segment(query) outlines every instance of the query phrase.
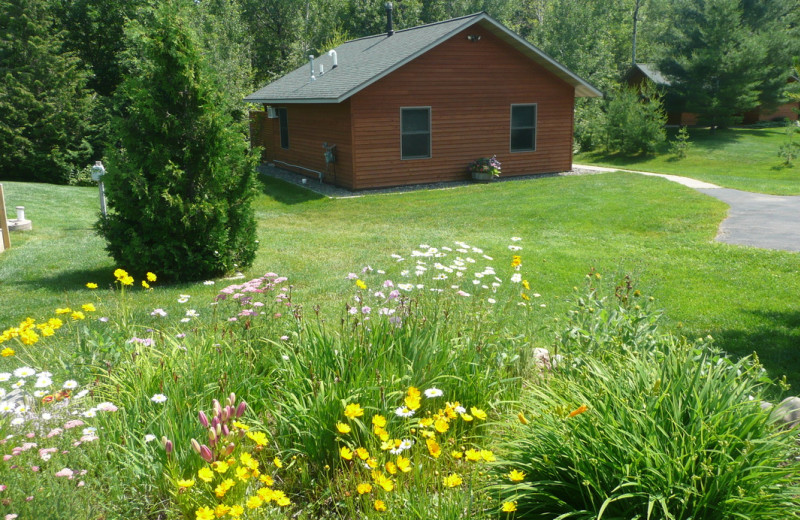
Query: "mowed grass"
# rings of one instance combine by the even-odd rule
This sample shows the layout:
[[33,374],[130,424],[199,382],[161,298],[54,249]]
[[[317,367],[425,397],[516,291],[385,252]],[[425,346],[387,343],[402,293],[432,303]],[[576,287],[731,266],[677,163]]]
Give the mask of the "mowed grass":
[[[800,161],[795,161],[793,166],[785,166],[778,154],[779,147],[787,140],[785,127],[770,128],[733,128],[712,132],[707,128],[689,128],[692,146],[686,158],[679,160],[669,153],[667,144],[661,147],[655,155],[634,157],[611,155],[600,152],[590,152],[575,155],[574,163],[588,164],[686,176],[722,186],[746,191],[782,195],[800,195]],[[676,130],[670,129],[669,140],[673,140]]]
[[[614,173],[598,175],[545,178],[394,194],[371,194],[349,199],[328,199],[274,179],[263,179],[262,193],[255,202],[261,244],[255,265],[244,274],[249,277],[272,271],[289,277],[295,299],[308,315],[318,305],[323,316],[338,317],[353,283],[345,277],[369,264],[377,270],[392,263],[391,253],[406,255],[419,244],[452,245],[457,239],[510,258],[509,237],[522,236],[523,271],[545,306],[538,310],[543,332],[536,342],[548,347],[571,298],[591,267],[598,270],[610,286],[624,274],[632,274],[645,294],[651,295],[666,313],[669,326],[690,337],[712,335],[719,346],[738,356],[756,352],[774,377],[784,374],[800,389],[800,255],[717,243],[712,240],[728,207],[695,191],[661,179]],[[28,317],[49,317],[56,306],[77,305],[94,296],[83,284],[93,280],[105,291],[113,279],[114,265],[91,227],[98,214],[97,189],[4,182],[7,206],[25,205],[35,231],[12,234],[12,249],[0,255],[0,327],[6,328]],[[132,291],[131,305],[142,315],[184,293],[209,299],[223,281],[214,286],[194,284],[164,287],[150,293]]]

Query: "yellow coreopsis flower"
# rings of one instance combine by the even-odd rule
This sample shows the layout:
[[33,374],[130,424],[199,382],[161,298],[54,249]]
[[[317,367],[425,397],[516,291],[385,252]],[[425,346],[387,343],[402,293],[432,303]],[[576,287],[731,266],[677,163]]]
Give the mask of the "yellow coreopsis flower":
[[252,470],[257,469],[258,467],[258,461],[253,458],[251,454],[247,452],[240,453],[239,459],[241,464]]
[[469,414],[463,413],[465,414],[460,414],[461,418],[466,422],[470,422],[473,421],[473,416]]
[[68,314],[72,312],[71,308],[67,307],[65,308],[56,308],[55,311],[56,314]]
[[262,506],[264,502],[262,498],[257,495],[252,495],[254,496],[249,497],[247,501],[246,502],[246,506],[250,509],[256,509]]
[[283,467],[283,464],[281,460],[276,456],[273,460],[273,464],[279,469]]
[[353,453],[348,447],[344,446],[340,448],[340,457],[346,460],[352,460],[353,456]]
[[449,423],[446,419],[442,418],[438,419],[434,422],[434,428],[440,433],[445,433],[449,428]]
[[90,289],[97,289],[98,287],[98,285],[96,283],[90,282],[86,284],[86,287]]
[[82,305],[82,310],[86,312],[95,312],[96,310],[95,306],[91,303],[87,303],[87,304]]
[[40,329],[43,337],[47,337],[51,336],[55,334],[55,330],[53,328],[46,324],[42,324],[41,328]]
[[380,512],[387,511],[387,507],[385,503],[381,500],[375,500],[374,503],[374,508],[375,510]]
[[239,421],[233,421],[232,426],[236,429],[238,429],[247,432],[250,428],[250,427],[244,423],[243,423]]
[[63,321],[60,319],[56,318],[52,318],[48,320],[48,325],[54,329],[58,329],[63,325]]
[[208,467],[202,467],[198,472],[198,477],[205,482],[208,483],[212,481],[214,477],[213,471]]
[[237,505],[232,505],[229,513],[232,518],[239,518],[243,515],[244,511],[243,507],[237,504]]
[[267,487],[265,487],[258,490],[257,493],[258,496],[267,503],[271,501],[275,498],[275,491]]
[[144,280],[143,281],[142,279],[141,284],[144,289],[150,289],[150,285]]
[[404,401],[408,409],[412,410],[416,410],[420,408],[421,404],[421,399],[419,395],[407,395]]
[[479,451],[474,449],[468,449],[465,453],[465,459],[468,461],[473,462],[477,462],[483,460]]
[[515,268],[521,265],[521,256],[517,255],[513,255],[512,257],[511,268]]
[[218,472],[218,473],[223,474],[229,469],[229,465],[227,462],[223,461],[217,461],[212,464],[213,469]]
[[419,423],[420,427],[426,428],[431,426],[433,424],[434,420],[435,419],[429,417],[427,418],[420,419]]
[[240,466],[236,468],[235,473],[236,477],[241,481],[247,481],[250,477],[250,469],[244,466]]
[[71,313],[71,318],[76,321],[85,319],[85,315],[83,312],[79,311],[75,311]]
[[367,285],[362,280],[358,279],[357,281],[356,279],[356,285],[359,289],[364,290],[368,289],[367,288]]
[[412,470],[410,458],[406,458],[401,455],[398,455],[396,464],[397,468],[401,470],[402,472],[407,473]]
[[196,520],[213,520],[215,517],[214,510],[206,506],[198,508],[195,513],[196,515]]
[[290,505],[291,504],[291,500],[287,497],[285,496],[281,496],[275,500],[276,504],[281,507],[285,507]]
[[352,419],[358,417],[364,416],[364,411],[360,404],[355,403],[351,403],[346,406],[344,413],[347,418]]
[[522,283],[523,287],[527,290],[530,290],[530,285],[528,281],[527,280],[523,280]]
[[517,416],[521,424],[525,425],[529,423],[523,412],[519,412]]
[[146,275],[147,280],[150,282],[154,282],[158,279],[157,278],[155,274],[151,272],[147,272]]
[[345,423],[337,422],[336,427],[338,433],[343,434],[347,434],[351,432],[351,427]]
[[456,487],[461,485],[463,481],[461,476],[456,473],[453,473],[443,479],[443,484],[444,482],[445,487],[451,488]]
[[[375,428],[373,429],[380,428],[385,428],[387,421],[385,417],[381,415],[374,415],[372,418],[372,423]],[[377,430],[375,433],[377,434]]]
[[525,473],[518,470],[513,470],[509,472],[508,477],[512,482],[518,482],[523,481],[526,475]]
[[120,268],[119,268],[114,271],[114,275],[118,280],[125,277],[126,276],[128,276],[128,273],[124,270]]
[[215,507],[214,512],[216,518],[220,518],[224,516],[229,513],[232,509],[232,507],[224,504],[219,504]]
[[247,432],[247,437],[254,441],[259,447],[263,447],[267,445],[268,440],[266,434],[263,432]]
[[360,459],[364,460],[368,459],[370,455],[367,449],[363,448],[364,447],[360,447],[356,449],[356,453]]
[[15,355],[15,350],[9,347],[7,347],[0,351],[0,356],[5,357],[10,357]]
[[439,458],[441,454],[441,447],[435,439],[429,438],[425,440],[430,454],[435,458]]
[[387,461],[384,466],[387,472],[392,475],[396,474],[398,470],[396,465],[391,461]]
[[383,490],[387,492],[391,492],[394,488],[394,481],[387,477],[382,474],[380,474],[377,479],[375,479],[376,484],[378,484]]
[[471,414],[476,418],[480,420],[486,420],[487,418],[487,414],[482,410],[476,407],[471,407],[470,410]]
[[193,486],[196,480],[192,479],[180,479],[176,481],[179,488],[189,488]]
[[24,330],[20,332],[19,337],[23,344],[28,345],[32,345],[39,341],[39,336],[32,330]]
[[373,488],[371,484],[367,483],[359,483],[357,487],[357,492],[360,494],[366,494],[371,492]]
[[134,281],[133,277],[129,276],[123,277],[120,281],[122,285],[132,286],[134,282]]
[[513,512],[517,510],[516,503],[517,502],[504,502],[502,505],[501,511],[504,512],[508,513]]
[[488,450],[481,450],[480,453],[482,459],[487,462],[492,462],[496,461],[496,459],[492,451]]
[[376,469],[379,464],[376,458],[370,458],[366,460],[366,465],[371,469]]
[[521,298],[524,300],[529,301],[530,299],[530,298],[526,293],[522,292],[521,293]]
[[259,480],[266,486],[273,486],[274,484],[274,479],[269,475],[260,475]]
[[463,456],[463,452],[458,450],[453,450],[455,451],[451,451],[451,456],[456,459],[461,459]]

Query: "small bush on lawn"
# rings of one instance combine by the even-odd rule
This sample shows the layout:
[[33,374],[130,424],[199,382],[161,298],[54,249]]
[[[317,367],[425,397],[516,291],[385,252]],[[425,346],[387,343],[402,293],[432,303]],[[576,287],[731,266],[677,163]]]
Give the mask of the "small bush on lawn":
[[606,147],[609,152],[617,152],[627,155],[643,153],[648,154],[655,152],[656,148],[666,140],[666,134],[664,128],[666,117],[660,95],[656,89],[648,84],[644,84],[639,94],[635,89],[621,87],[612,94],[606,108]]
[[[797,494],[794,432],[776,429],[758,404],[768,385],[760,365],[752,357],[733,362],[704,342],[690,343],[653,330],[643,335],[629,334],[642,328],[630,326],[638,320],[623,319],[603,309],[587,310],[587,304],[597,306],[597,294],[591,291],[573,315],[579,318],[573,329],[585,329],[589,320],[597,323],[593,329],[606,335],[598,343],[585,343],[596,353],[607,348],[603,356],[585,355],[573,341],[545,386],[531,386],[522,401],[524,422],[510,434],[508,459],[506,484],[501,487],[507,499],[516,501],[520,518],[606,518],[701,519],[739,518],[760,519],[787,518],[796,510],[793,497]],[[621,335],[630,338],[624,342],[617,341]],[[591,311],[593,320],[584,318]]]

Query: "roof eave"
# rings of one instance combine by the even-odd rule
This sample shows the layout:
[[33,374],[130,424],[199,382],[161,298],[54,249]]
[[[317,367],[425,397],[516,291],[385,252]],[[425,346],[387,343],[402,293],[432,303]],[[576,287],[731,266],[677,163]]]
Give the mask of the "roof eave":
[[336,98],[302,98],[298,99],[294,98],[258,98],[250,96],[244,98],[245,102],[268,105],[287,104],[334,104],[339,103],[345,99],[344,97]]

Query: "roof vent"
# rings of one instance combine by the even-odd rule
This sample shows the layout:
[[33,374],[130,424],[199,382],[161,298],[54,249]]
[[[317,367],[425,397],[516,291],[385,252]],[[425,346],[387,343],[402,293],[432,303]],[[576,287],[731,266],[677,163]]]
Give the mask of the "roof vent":
[[333,62],[331,68],[333,69],[337,67],[338,66],[337,59],[337,54],[335,50],[329,50],[328,55],[332,57]]
[[393,13],[393,7],[392,2],[387,2],[385,5],[387,17],[387,36],[391,36],[394,34],[393,25],[393,21],[392,17]]
[[314,57],[313,55],[309,55],[310,65],[310,75],[311,73],[310,80],[315,82],[316,78],[314,74]]

